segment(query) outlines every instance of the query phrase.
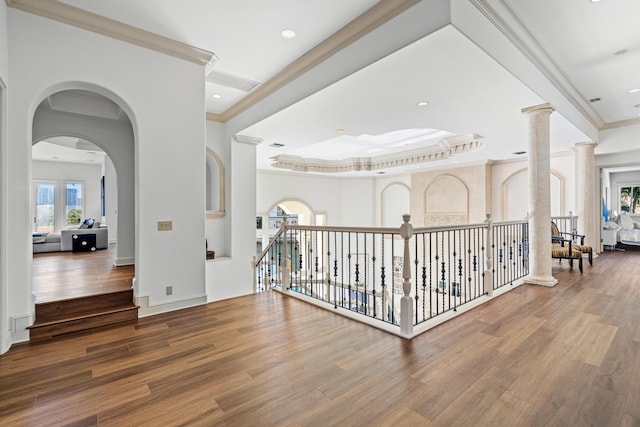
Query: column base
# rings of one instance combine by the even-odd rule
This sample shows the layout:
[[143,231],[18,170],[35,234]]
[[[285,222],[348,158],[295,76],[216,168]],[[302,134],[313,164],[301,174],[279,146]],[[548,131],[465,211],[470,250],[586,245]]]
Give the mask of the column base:
[[551,287],[555,286],[559,281],[551,276],[545,277],[537,277],[529,275],[523,278],[524,283],[543,286]]

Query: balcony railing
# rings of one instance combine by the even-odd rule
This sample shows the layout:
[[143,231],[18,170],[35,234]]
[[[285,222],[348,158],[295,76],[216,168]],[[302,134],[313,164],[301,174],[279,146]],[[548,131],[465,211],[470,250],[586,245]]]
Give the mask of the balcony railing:
[[408,215],[400,228],[365,228],[306,226],[283,224],[259,257],[254,260],[256,292],[275,289],[408,338],[507,290],[510,285],[519,284],[528,271],[528,225],[526,221],[492,223],[489,216],[484,223],[460,226],[419,228],[415,229],[408,223]]

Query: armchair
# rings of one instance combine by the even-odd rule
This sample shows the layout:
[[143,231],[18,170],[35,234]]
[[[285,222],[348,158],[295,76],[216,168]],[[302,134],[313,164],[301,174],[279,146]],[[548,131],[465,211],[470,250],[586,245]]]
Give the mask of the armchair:
[[[574,250],[582,253],[586,253],[588,257],[589,264],[592,265],[593,255],[593,251],[591,246],[584,245],[584,241],[585,235],[581,235],[574,232],[572,233],[560,232],[556,224],[552,220],[551,225],[551,233],[552,243],[558,244],[559,242],[563,247],[565,242],[569,241],[569,247]],[[579,238],[581,243],[573,243],[573,240]],[[563,235],[570,236],[567,240]]]

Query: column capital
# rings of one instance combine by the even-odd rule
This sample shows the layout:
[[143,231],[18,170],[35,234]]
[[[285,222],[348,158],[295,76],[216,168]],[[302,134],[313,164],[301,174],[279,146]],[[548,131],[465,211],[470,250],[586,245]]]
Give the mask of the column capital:
[[574,143],[575,147],[580,148],[594,148],[597,144],[596,142],[592,141],[586,141],[584,142],[579,142],[575,144]]
[[237,134],[239,135],[234,135],[233,138],[236,142],[244,144],[256,146],[263,142],[263,139]]
[[538,105],[524,108],[521,111],[522,113],[527,114],[535,112],[547,112],[547,111],[551,113],[557,110],[555,108],[552,104],[548,103]]

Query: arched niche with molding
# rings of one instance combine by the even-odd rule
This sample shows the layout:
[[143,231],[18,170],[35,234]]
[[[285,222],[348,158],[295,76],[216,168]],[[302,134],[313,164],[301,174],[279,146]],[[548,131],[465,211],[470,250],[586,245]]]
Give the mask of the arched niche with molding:
[[381,227],[398,227],[402,222],[402,215],[406,214],[410,212],[410,187],[403,183],[399,182],[389,183],[382,191],[380,207],[381,211]]
[[427,187],[424,193],[424,226],[462,225],[468,223],[469,217],[469,191],[465,183],[455,176],[449,175],[440,175]]
[[219,156],[211,148],[206,148],[206,186],[206,217],[209,218],[221,217],[225,215],[225,172],[223,163]]
[[[502,221],[526,219],[528,212],[528,171],[525,167],[516,171],[505,179],[501,186],[501,207]],[[564,193],[565,181],[563,176],[557,171],[551,170],[550,175],[550,188],[551,216],[560,216],[565,214],[565,206]]]

